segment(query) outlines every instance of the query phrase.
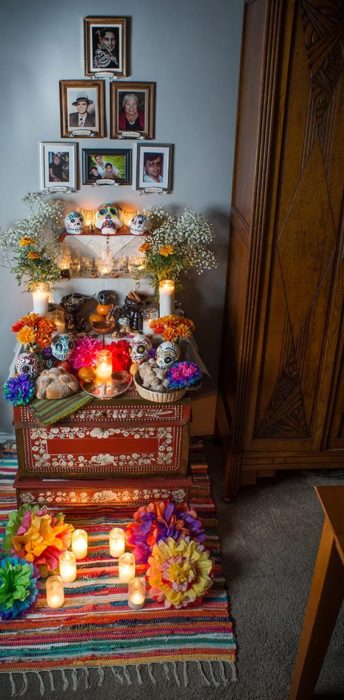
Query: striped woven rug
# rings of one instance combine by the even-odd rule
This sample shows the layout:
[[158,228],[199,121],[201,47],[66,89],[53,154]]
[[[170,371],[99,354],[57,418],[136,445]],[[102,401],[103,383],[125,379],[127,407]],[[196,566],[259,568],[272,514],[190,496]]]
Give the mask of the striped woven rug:
[[[127,585],[117,582],[118,570],[116,563],[108,554],[108,532],[115,525],[124,526],[132,517],[133,507],[97,509],[96,516],[86,511],[69,513],[66,520],[87,530],[89,535],[89,553],[86,559],[78,563],[78,573],[76,582],[65,585],[65,604],[61,609],[51,611],[46,605],[44,583],[40,584],[40,593],[34,607],[21,619],[0,622],[0,648],[1,672],[9,674],[13,694],[24,694],[27,684],[27,672],[36,673],[43,695],[45,679],[49,678],[53,686],[53,673],[61,672],[64,688],[76,688],[80,677],[93,667],[97,667],[101,679],[107,666],[123,682],[141,684],[143,674],[153,682],[158,663],[168,679],[175,679],[176,685],[186,684],[188,663],[193,661],[199,673],[201,685],[220,687],[236,679],[235,665],[236,645],[229,613],[227,593],[221,571],[219,544],[214,503],[211,497],[207,465],[201,443],[196,443],[191,448],[191,470],[193,481],[190,505],[194,507],[201,518],[207,533],[206,547],[210,550],[215,564],[215,583],[199,606],[178,610],[166,610],[148,597],[144,609],[137,611],[129,610],[127,603]],[[0,537],[5,533],[7,513],[16,508],[15,492],[12,486],[17,466],[15,454],[5,452],[0,464]],[[137,566],[137,574],[143,576],[146,566]]]

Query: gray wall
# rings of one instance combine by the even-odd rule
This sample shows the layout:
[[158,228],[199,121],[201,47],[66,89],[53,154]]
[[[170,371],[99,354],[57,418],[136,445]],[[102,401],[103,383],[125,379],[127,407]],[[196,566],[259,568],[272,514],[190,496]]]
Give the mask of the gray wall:
[[[140,208],[157,204],[177,209],[187,206],[208,216],[216,226],[216,243],[220,261],[218,270],[187,282],[181,295],[186,313],[196,321],[196,337],[203,357],[212,375],[212,382],[205,385],[204,392],[213,392],[217,379],[225,280],[225,264],[229,225],[228,220],[231,189],[243,0],[119,0],[115,3],[108,0],[58,0],[2,0],[0,7],[1,24],[0,61],[1,91],[0,146],[2,169],[0,188],[0,225],[6,227],[29,212],[18,200],[26,192],[39,190],[39,141],[61,141],[59,115],[59,79],[84,79],[83,58],[83,16],[130,16],[132,20],[131,55],[131,80],[156,81],[156,142],[175,144],[173,193],[165,196],[141,195],[130,187],[116,188],[112,198],[120,203]],[[4,384],[13,353],[15,339],[9,328],[12,323],[31,308],[30,295],[19,289],[14,277],[6,270],[0,269],[1,331],[0,380]],[[84,186],[76,194],[63,196],[68,208],[97,206],[108,199],[108,191]],[[11,407],[1,399],[0,431],[11,431]],[[95,147],[109,148],[117,143],[106,138],[99,140],[79,139],[80,148]],[[106,85],[106,104],[108,121],[108,85]]]

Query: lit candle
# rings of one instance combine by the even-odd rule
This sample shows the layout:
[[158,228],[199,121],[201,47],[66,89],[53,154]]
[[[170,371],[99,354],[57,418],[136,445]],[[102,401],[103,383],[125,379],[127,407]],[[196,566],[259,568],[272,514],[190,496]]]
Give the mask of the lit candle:
[[46,283],[39,283],[32,289],[33,307],[33,312],[43,316],[48,312],[49,296],[49,289]]
[[110,555],[115,558],[119,558],[125,551],[125,540],[124,531],[120,528],[113,528],[109,534],[109,539]]
[[72,550],[78,560],[86,557],[88,548],[88,536],[86,531],[81,529],[76,529],[72,534],[72,543],[71,541]]
[[97,384],[107,385],[111,384],[112,376],[112,353],[108,350],[100,350],[96,355],[96,366],[95,371]]
[[160,317],[172,314],[174,313],[174,300],[175,286],[173,280],[162,280],[159,284],[159,309]]
[[143,607],[145,602],[146,588],[145,579],[141,577],[134,577],[128,584],[128,606],[133,609],[139,609]]
[[84,230],[92,231],[94,224],[95,215],[93,210],[82,209],[81,212],[83,216],[84,220]]
[[47,605],[51,608],[58,608],[62,606],[64,602],[64,588],[62,579],[59,575],[55,575],[50,577],[46,581],[46,591]]
[[59,563],[60,575],[63,581],[67,583],[68,582],[73,582],[76,578],[76,557],[75,552],[67,551],[60,554]]
[[135,558],[133,554],[127,552],[122,554],[119,558],[119,580],[122,582],[127,583],[135,577]]

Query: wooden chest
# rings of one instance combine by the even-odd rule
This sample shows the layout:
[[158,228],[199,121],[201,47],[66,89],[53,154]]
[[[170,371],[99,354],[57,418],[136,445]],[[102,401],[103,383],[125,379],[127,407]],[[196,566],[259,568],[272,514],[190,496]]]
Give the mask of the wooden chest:
[[73,479],[131,478],[141,476],[159,477],[164,476],[175,477],[186,474],[188,462],[190,407],[190,400],[186,399],[174,404],[158,404],[147,402],[135,395],[114,400],[92,402],[61,421],[45,428],[37,422],[27,406],[14,407],[14,418],[18,455],[19,477]]

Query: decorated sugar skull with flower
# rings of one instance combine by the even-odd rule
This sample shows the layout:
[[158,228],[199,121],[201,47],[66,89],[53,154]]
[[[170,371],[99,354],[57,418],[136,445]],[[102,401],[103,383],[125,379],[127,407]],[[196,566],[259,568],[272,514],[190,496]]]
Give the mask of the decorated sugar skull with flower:
[[140,363],[148,360],[150,351],[152,347],[150,340],[143,334],[138,334],[134,336],[132,341],[130,353],[132,361]]
[[156,363],[160,369],[167,369],[180,358],[180,351],[179,346],[175,343],[171,341],[165,341],[159,345],[156,355]]
[[40,361],[38,355],[31,353],[21,353],[18,357],[16,363],[16,369],[18,374],[26,374],[32,379],[38,376],[40,369]]
[[72,211],[67,214],[64,220],[65,230],[66,228],[67,233],[72,234],[81,234],[84,229],[84,217],[80,212],[76,211]]
[[130,233],[133,235],[141,235],[145,233],[145,232],[149,230],[149,222],[148,218],[144,215],[143,214],[139,214],[135,216],[134,217],[130,225]]
[[107,203],[99,206],[96,212],[95,227],[99,229],[101,234],[106,235],[115,235],[118,229],[122,228],[122,222],[120,217],[121,211],[120,207],[114,203]]
[[57,359],[61,361],[67,360],[73,352],[74,346],[74,341],[71,335],[66,333],[62,333],[57,335],[52,339],[51,346],[52,355]]

